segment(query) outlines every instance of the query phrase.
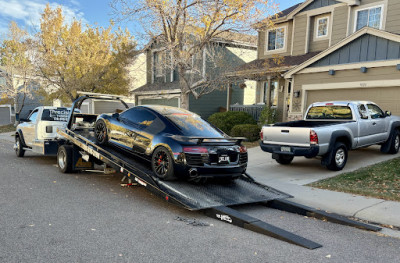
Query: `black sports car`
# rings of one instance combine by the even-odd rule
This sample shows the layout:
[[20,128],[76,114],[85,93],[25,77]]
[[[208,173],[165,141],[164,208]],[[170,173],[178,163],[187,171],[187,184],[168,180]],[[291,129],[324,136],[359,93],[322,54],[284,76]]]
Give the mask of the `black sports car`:
[[95,127],[95,134],[97,142],[102,145],[110,143],[126,150],[135,155],[139,155],[151,161],[152,170],[160,179],[171,180],[178,178],[190,178],[195,179],[213,177],[237,178],[246,171],[248,157],[246,147],[241,145],[242,138],[231,138],[204,120],[198,115],[183,109],[172,107],[151,105],[153,106],[137,106],[120,113],[115,113],[111,115],[103,114],[98,116]]

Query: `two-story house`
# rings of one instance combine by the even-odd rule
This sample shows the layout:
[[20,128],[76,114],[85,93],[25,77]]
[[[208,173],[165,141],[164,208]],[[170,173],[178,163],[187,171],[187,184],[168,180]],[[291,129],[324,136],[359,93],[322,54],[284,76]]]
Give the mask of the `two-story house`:
[[283,11],[274,18],[274,28],[260,28],[258,36],[258,55],[256,60],[238,68],[235,74],[258,81],[256,94],[257,102],[276,107],[280,113],[280,120],[301,118],[304,111],[311,103],[319,101],[340,100],[369,100],[377,103],[394,114],[400,115],[400,0],[307,0]]
[[[213,80],[221,77],[226,70],[249,62],[256,59],[257,55],[257,37],[255,36],[233,33],[224,33],[212,39],[213,48],[212,52],[206,48],[192,57],[192,67],[186,74],[193,74],[194,82],[205,80],[213,85]],[[164,47],[155,39],[147,45],[145,50],[146,58],[146,84],[134,89],[131,94],[134,98],[136,105],[147,105],[152,104],[165,105],[181,107],[181,91],[179,81],[179,75],[176,68],[173,66],[172,57]],[[252,89],[251,88],[243,89],[244,85],[238,82],[231,85],[227,83],[223,85],[215,80],[215,87],[210,87],[211,92],[203,95],[196,99],[191,93],[188,105],[189,110],[198,114],[204,118],[208,118],[213,113],[226,110],[227,105],[237,103],[244,104],[245,93]],[[254,82],[253,91],[255,92],[256,87]],[[218,59],[214,58],[218,55]]]

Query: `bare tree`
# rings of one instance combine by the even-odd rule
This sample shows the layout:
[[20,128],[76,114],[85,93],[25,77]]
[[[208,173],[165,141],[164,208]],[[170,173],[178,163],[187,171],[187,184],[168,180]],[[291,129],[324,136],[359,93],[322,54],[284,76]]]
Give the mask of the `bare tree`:
[[121,19],[128,19],[140,24],[149,37],[165,49],[167,55],[164,60],[165,66],[177,70],[179,77],[179,86],[181,90],[181,104],[183,108],[188,108],[188,101],[190,93],[197,98],[212,91],[213,89],[221,87],[224,80],[223,76],[219,77],[204,76],[196,62],[197,56],[206,51],[207,63],[213,63],[218,68],[228,65],[217,65],[224,62],[218,54],[218,48],[215,39],[224,38],[231,33],[249,33],[254,25],[263,18],[267,19],[276,10],[272,0],[148,0],[113,0],[112,6]]

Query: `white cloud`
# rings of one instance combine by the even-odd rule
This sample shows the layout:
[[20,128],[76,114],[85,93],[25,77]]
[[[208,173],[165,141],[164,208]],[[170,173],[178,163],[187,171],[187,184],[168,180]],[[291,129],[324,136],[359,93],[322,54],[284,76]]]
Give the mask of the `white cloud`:
[[79,10],[79,2],[74,0],[70,0],[71,6],[64,5],[54,2],[43,0],[0,0],[0,7],[1,5],[0,14],[0,34],[7,32],[8,24],[11,20],[17,21],[21,26],[25,26],[29,28],[33,28],[36,31],[39,27],[41,14],[48,2],[52,8],[57,8],[55,7],[61,6],[63,10],[63,14],[67,23],[69,23],[75,18],[82,21],[84,25],[88,22],[84,17],[84,13]]

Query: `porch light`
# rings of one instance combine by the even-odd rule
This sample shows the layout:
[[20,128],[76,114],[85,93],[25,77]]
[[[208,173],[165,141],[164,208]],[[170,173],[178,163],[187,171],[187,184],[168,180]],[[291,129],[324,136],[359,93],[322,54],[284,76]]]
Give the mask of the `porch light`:
[[335,75],[335,70],[331,69],[330,71],[329,69],[329,75]]
[[360,70],[362,73],[366,73],[367,72],[367,68],[365,67],[361,67]]
[[299,98],[300,96],[300,91],[295,91],[293,94],[295,98]]

